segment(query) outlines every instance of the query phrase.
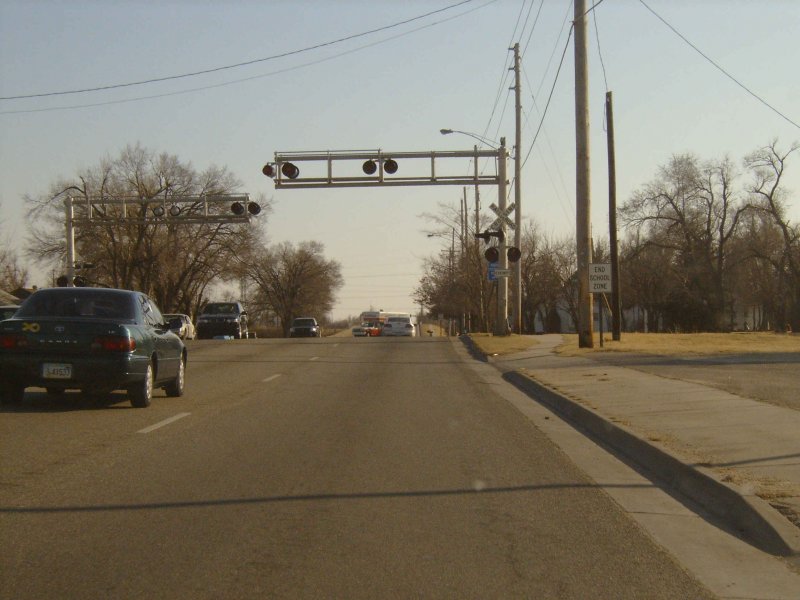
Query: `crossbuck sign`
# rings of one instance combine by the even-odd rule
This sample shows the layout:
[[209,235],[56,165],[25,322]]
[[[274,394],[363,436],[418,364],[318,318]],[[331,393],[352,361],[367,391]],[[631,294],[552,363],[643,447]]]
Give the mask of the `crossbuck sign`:
[[489,208],[498,216],[488,228],[491,231],[499,231],[504,224],[511,230],[515,229],[515,223],[508,216],[515,210],[515,203],[511,202],[505,209],[498,208],[496,204],[492,203]]

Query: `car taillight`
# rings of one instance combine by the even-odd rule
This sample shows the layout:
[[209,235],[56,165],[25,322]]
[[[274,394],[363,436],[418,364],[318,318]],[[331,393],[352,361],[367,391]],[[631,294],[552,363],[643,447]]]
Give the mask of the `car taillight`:
[[0,335],[0,348],[5,349],[13,349],[27,347],[27,340],[24,335],[17,333],[5,333]]
[[110,352],[130,352],[134,351],[136,347],[136,343],[133,338],[126,336],[98,336],[93,341],[91,347],[93,350]]

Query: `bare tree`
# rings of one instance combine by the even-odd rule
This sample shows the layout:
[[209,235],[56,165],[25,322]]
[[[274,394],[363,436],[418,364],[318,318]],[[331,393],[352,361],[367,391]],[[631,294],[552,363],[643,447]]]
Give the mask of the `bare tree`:
[[338,262],[324,259],[324,246],[317,242],[302,242],[296,248],[291,242],[284,242],[254,255],[244,266],[245,273],[257,288],[256,294],[261,304],[270,307],[281,320],[284,334],[287,335],[293,319],[299,316],[316,316],[321,319],[331,311],[334,305],[336,293],[342,286],[341,266]]
[[787,193],[781,186],[789,156],[800,148],[800,144],[796,142],[786,150],[779,149],[776,140],[745,157],[745,166],[751,171],[753,179],[749,189],[750,203],[752,209],[767,217],[768,221],[775,229],[781,242],[778,250],[772,244],[751,246],[753,256],[763,263],[771,265],[779,290],[784,290],[786,301],[778,310],[777,318],[790,325],[793,329],[800,328],[800,226],[789,221],[787,214]]
[[701,164],[695,156],[687,154],[673,157],[667,165],[660,168],[657,178],[634,193],[629,201],[621,208],[621,217],[626,226],[634,229],[638,237],[647,243],[671,251],[672,270],[681,274],[674,282],[680,282],[681,288],[670,291],[675,309],[671,317],[679,328],[720,330],[726,327],[726,307],[729,302],[727,248],[730,241],[735,235],[741,218],[748,207],[739,200],[734,185],[737,175],[729,159]]
[[[206,195],[235,193],[241,184],[227,168],[213,166],[200,173],[173,155],[152,152],[138,145],[126,147],[116,158],[106,158],[72,178],[61,180],[52,185],[49,193],[40,197],[26,196],[33,222],[27,253],[38,261],[63,268],[66,246],[64,235],[64,200],[69,196],[75,198],[76,217],[85,217],[90,209],[93,216],[91,222],[82,219],[76,231],[76,249],[81,261],[95,266],[83,274],[92,284],[143,290],[152,295],[164,310],[193,314],[203,301],[204,290],[214,281],[236,279],[239,275],[240,258],[248,254],[263,232],[257,227],[238,224],[159,222],[151,216],[152,203]],[[130,199],[125,209],[128,217],[139,217],[136,221],[120,219],[122,208],[119,204],[103,203],[103,199]],[[200,214],[204,207],[199,203],[183,208],[182,216]],[[211,211],[228,211],[227,206],[212,206]]]
[[[0,246],[0,289],[6,291],[12,291],[18,288],[24,287],[29,277],[28,270],[21,265],[18,254],[13,248],[10,238],[0,233],[4,239]],[[1,227],[4,222],[0,222]]]

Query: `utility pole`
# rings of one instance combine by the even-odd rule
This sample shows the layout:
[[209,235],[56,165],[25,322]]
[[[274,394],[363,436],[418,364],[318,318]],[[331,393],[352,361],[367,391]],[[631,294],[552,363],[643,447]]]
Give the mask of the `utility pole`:
[[612,92],[608,91],[606,97],[607,144],[608,150],[609,211],[609,219],[612,289],[612,340],[621,341],[621,304],[618,249],[616,211],[616,184],[615,151]]
[[576,128],[576,237],[578,292],[578,332],[579,348],[593,348],[593,318],[592,295],[588,288],[589,266],[591,259],[591,237],[590,216],[591,212],[588,90],[587,31],[585,0],[574,0],[574,19],[575,39],[574,43],[575,65],[575,106]]
[[[521,250],[522,221],[521,216],[521,150],[522,146],[521,131],[521,98],[519,42],[513,45],[514,57],[514,63],[515,83],[514,87],[515,95],[515,158],[514,162],[515,174],[514,184],[515,200],[515,240],[514,245]],[[522,334],[522,295],[521,260],[514,262],[514,304],[512,311],[514,332]]]

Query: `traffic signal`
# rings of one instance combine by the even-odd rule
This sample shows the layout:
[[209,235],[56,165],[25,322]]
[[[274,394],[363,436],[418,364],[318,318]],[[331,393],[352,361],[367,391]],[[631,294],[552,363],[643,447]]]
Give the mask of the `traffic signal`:
[[[390,158],[383,161],[383,171],[388,174],[393,174],[397,172],[398,168],[398,163]],[[363,172],[367,175],[374,175],[377,170],[376,160],[370,159],[363,163],[362,168]]]
[[513,263],[517,262],[521,257],[521,252],[519,248],[511,246],[507,250],[507,257],[510,262]]
[[275,165],[272,163],[266,163],[262,169],[262,173],[267,177],[274,178],[276,175]]
[[397,162],[390,158],[384,162],[384,171],[389,174],[393,174],[397,172],[398,168]]
[[241,216],[245,214],[245,210],[254,216],[261,212],[261,208],[259,204],[252,202],[248,202],[246,208],[243,203],[239,202],[235,202],[231,204],[230,210],[233,214],[237,216]]
[[487,248],[484,254],[485,257],[488,262],[493,263],[498,262],[499,258],[499,249],[495,246]]
[[[75,276],[72,281],[74,287],[86,287],[88,284],[88,280],[81,276]],[[60,275],[56,280],[56,285],[59,287],[69,287],[69,279],[67,275]]]
[[286,177],[290,179],[296,179],[299,175],[299,168],[292,163],[286,162],[281,165],[281,173]]

